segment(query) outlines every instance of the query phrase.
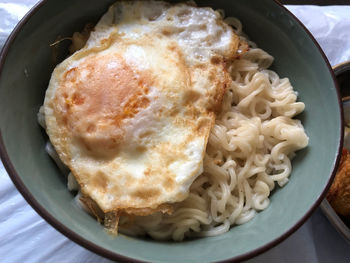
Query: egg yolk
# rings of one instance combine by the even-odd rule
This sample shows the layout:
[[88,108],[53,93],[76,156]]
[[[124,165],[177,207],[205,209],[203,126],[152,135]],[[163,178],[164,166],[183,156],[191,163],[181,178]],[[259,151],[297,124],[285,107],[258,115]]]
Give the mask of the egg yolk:
[[123,124],[124,120],[132,117],[151,103],[147,95],[152,81],[148,74],[144,72],[136,72],[119,56],[116,54],[112,56],[95,55],[89,57],[77,67],[74,67],[65,73],[59,87],[59,91],[56,96],[57,111],[60,112],[61,120],[68,128],[72,133],[75,139],[82,143],[87,151],[95,155],[103,155],[110,154],[118,150],[118,146],[123,140],[124,135]]

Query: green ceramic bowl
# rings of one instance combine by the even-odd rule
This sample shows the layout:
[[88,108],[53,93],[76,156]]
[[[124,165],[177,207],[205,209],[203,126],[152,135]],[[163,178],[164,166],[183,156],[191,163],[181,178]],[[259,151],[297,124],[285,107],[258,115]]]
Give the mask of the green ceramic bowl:
[[[42,103],[51,72],[57,62],[53,58],[53,51],[50,45],[60,36],[71,36],[73,32],[81,30],[87,22],[95,22],[106,10],[111,1],[79,0],[72,1],[44,0],[34,7],[15,29],[4,47],[0,61],[0,112],[1,134],[0,139],[1,157],[8,172],[18,189],[35,210],[53,226],[72,240],[89,249],[106,257],[121,261],[127,260],[161,262],[200,262],[234,260],[243,260],[258,254],[277,244],[298,228],[319,204],[328,188],[338,161],[340,145],[342,145],[342,116],[339,96],[330,66],[316,42],[299,21],[290,13],[276,2],[270,0],[200,1],[200,5],[206,5],[224,9],[227,15],[238,17],[243,23],[245,32],[264,49],[275,57],[273,68],[283,77],[288,76],[299,94],[299,99],[307,104],[305,112],[299,116],[310,138],[309,147],[299,152],[293,163],[294,169],[289,183],[282,189],[275,191],[271,196],[271,205],[248,223],[234,227],[228,233],[215,237],[203,238],[181,242],[158,242],[146,239],[128,237],[121,235],[115,238],[107,235],[102,226],[86,213],[72,205],[72,195],[67,189],[65,180],[44,149],[47,137],[37,123],[36,113]],[[59,59],[64,58],[68,43],[62,43],[58,51]]]

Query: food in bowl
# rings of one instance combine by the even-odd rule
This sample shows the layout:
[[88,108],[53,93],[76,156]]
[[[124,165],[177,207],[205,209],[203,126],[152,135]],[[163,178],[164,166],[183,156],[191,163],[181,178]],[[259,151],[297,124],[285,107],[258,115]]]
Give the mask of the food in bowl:
[[342,152],[341,160],[339,166],[338,171],[333,182],[329,191],[327,194],[327,199],[330,204],[337,213],[345,218],[345,219],[350,220],[350,155],[347,149],[345,147]]
[[276,183],[280,186],[285,185],[291,172],[291,159],[296,151],[307,146],[308,138],[301,123],[293,117],[304,110],[304,103],[296,101],[297,95],[287,78],[280,79],[276,73],[268,69],[274,59],[247,39],[238,20],[231,17],[224,18],[221,12],[184,3],[172,5],[164,2],[152,1],[140,1],[128,2],[121,1],[114,4],[96,25],[85,45],[56,67],[52,75],[43,106],[39,113],[39,119],[46,131],[54,148],[49,148],[50,154],[69,168],[69,189],[78,190],[77,201],[113,232],[119,231],[132,235],[149,235],[155,239],[182,240],[186,237],[218,235],[228,231],[231,225],[244,223],[253,218],[257,211],[265,210],[269,204],[269,196]]

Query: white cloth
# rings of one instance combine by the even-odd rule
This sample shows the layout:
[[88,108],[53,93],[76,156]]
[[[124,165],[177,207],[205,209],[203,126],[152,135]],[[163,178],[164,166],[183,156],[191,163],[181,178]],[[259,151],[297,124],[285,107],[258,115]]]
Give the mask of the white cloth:
[[[9,178],[1,162],[0,164],[0,261],[7,262],[111,262],[99,256],[74,243],[58,232],[39,216],[26,202],[16,189]],[[302,227],[280,244],[266,252],[248,261],[252,263],[261,262],[298,262],[302,263],[318,262],[322,263],[331,262],[349,262],[350,256],[350,247],[333,228],[319,209],[318,209]],[[324,7],[312,6],[287,6],[305,25],[313,34],[324,50],[332,65],[345,61],[350,59],[350,6],[328,6]],[[15,25],[37,0],[0,0],[0,48]]]

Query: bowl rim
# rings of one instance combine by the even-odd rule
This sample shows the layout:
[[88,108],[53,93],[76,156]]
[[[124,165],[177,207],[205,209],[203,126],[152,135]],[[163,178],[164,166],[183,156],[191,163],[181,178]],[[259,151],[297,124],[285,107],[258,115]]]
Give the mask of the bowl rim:
[[338,64],[337,64],[334,66],[332,68],[334,72],[334,74],[336,77],[342,73],[346,71],[350,71],[350,60],[347,60],[342,62]]
[[[103,257],[122,262],[147,262],[128,257],[104,248],[88,240],[67,227],[54,217],[38,202],[25,185],[18,174],[9,157],[2,136],[0,129],[0,158],[9,176],[17,189],[33,209],[48,223],[58,231],[74,242],[87,249]],[[343,130],[340,129],[341,133],[338,143],[336,159],[333,163],[332,172],[325,187],[309,210],[290,228],[286,231],[282,235],[258,248],[237,256],[224,260],[215,262],[238,262],[252,258],[274,247],[288,237],[303,225],[321,203],[331,185],[336,173],[337,168],[339,164],[343,142]],[[39,0],[24,16],[15,27],[7,39],[0,53],[0,79],[6,58],[12,44],[23,27],[40,8],[49,2],[49,0]],[[341,126],[343,126],[343,113],[340,92],[337,81],[331,66],[326,56],[317,41],[301,21],[290,11],[277,0],[273,0],[272,3],[280,7],[295,20],[307,34],[320,53],[328,69],[336,89],[339,110],[341,114]]]

